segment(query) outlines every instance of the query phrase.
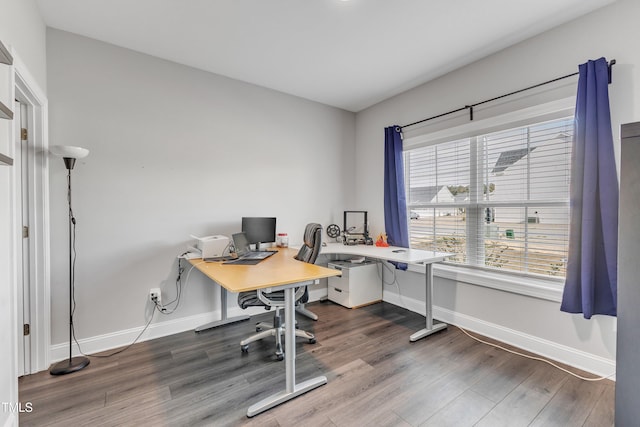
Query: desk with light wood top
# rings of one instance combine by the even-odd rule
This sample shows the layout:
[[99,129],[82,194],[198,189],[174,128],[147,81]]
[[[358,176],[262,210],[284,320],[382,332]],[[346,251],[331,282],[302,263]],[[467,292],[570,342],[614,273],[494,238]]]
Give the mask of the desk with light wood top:
[[255,265],[244,265],[224,264],[220,262],[204,262],[200,259],[193,259],[189,261],[204,274],[228,290],[236,293],[261,289],[276,287],[340,275],[339,271],[299,261],[294,258],[299,251],[289,248],[279,248],[275,254]]
[[[340,271],[307,263],[293,259],[298,251],[291,249],[279,249],[277,253],[255,265],[244,265],[224,264],[220,262],[203,262],[199,259],[189,260],[198,270],[227,290],[233,292],[240,292],[271,288],[284,289],[285,297],[285,325],[295,325],[295,309],[294,288],[302,283],[330,277],[340,275]],[[249,407],[246,416],[251,417],[298,396],[326,383],[328,378],[321,376],[295,384],[295,327],[286,327],[285,332],[285,355],[286,385],[285,390],[268,397]]]

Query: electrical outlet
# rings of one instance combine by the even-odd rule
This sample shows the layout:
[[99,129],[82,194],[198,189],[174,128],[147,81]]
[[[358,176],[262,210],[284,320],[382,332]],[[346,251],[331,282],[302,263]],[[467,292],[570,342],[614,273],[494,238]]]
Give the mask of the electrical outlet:
[[149,292],[149,296],[151,301],[160,306],[162,305],[161,293],[161,289],[159,288],[151,288]]

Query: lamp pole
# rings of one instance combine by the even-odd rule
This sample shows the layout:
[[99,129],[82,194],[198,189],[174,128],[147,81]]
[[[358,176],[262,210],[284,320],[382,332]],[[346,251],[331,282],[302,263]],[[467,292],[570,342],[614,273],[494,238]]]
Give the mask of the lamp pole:
[[[67,194],[68,206],[69,258],[69,358],[53,365],[49,371],[51,375],[62,375],[72,373],[80,370],[86,367],[90,362],[88,358],[83,356],[73,357],[72,353],[73,339],[74,287],[75,283],[74,260],[74,231],[76,223],[72,208],[72,198],[71,171],[75,165],[76,159],[88,155],[88,150],[72,147],[58,146],[51,149],[53,153],[63,156],[64,163],[67,170]],[[71,157],[70,154],[76,154],[76,157]]]

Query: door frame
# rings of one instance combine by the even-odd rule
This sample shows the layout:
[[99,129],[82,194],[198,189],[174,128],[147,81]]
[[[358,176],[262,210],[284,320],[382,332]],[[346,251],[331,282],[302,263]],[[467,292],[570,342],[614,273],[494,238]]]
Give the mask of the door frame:
[[[30,278],[29,300],[31,347],[31,372],[23,372],[27,374],[48,369],[50,362],[51,319],[50,312],[50,265],[49,166],[48,143],[48,100],[23,62],[13,53],[14,58],[12,78],[13,98],[27,105],[27,121],[30,125],[29,139],[32,144],[27,156],[29,175],[28,193],[29,201],[30,234],[29,245],[30,257],[28,266]],[[21,246],[22,238],[22,202],[18,199],[20,194],[21,178],[19,168],[12,168],[13,194],[13,231],[14,239],[13,246],[15,255]],[[18,289],[17,275],[22,273],[21,257],[13,256],[13,282],[16,304],[22,301],[22,289]],[[11,140],[14,145],[19,138],[15,133],[18,126],[12,126]],[[23,319],[16,319],[19,332],[22,331]],[[16,316],[23,313],[22,307],[16,307]],[[21,335],[15,344],[22,345]]]
[[[32,335],[21,334],[21,323],[31,323],[30,309],[31,311],[30,298],[31,291],[29,276],[31,272],[30,258],[31,248],[29,244],[30,240],[25,240],[24,234],[21,240],[16,240],[15,264],[23,269],[16,271],[15,281],[17,290],[16,297],[17,302],[16,317],[16,327],[18,346],[17,372],[19,376],[32,373],[31,360],[31,341]],[[26,225],[30,227],[31,223],[29,204],[29,177],[28,152],[31,148],[29,143],[22,140],[22,129],[29,131],[31,125],[27,122],[28,116],[28,106],[16,99],[14,103],[13,116],[14,138],[13,145],[15,174],[16,178],[14,189],[17,218],[20,222],[14,225],[18,227]]]

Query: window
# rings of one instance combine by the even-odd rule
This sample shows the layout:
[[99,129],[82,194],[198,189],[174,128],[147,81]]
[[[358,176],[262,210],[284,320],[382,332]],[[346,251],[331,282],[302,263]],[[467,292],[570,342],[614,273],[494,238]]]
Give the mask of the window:
[[573,129],[573,116],[487,133],[405,150],[405,167],[411,247],[457,253],[451,262],[478,267],[536,275],[564,277],[567,259],[569,227],[569,191],[571,144]]

